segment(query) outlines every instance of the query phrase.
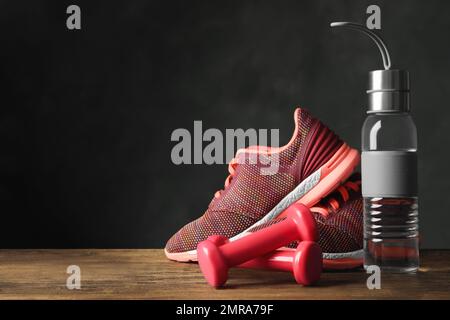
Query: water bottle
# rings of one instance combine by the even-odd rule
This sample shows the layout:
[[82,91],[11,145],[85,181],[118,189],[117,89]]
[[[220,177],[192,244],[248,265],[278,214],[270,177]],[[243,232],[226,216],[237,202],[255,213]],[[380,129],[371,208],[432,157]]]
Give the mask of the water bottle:
[[377,70],[370,72],[369,80],[369,107],[368,114],[362,129],[362,191],[364,199],[364,234],[365,266],[372,265],[378,265],[383,271],[402,272],[416,272],[419,265],[417,182],[417,133],[415,125],[410,113],[409,96],[409,76],[407,71],[401,70]]
[[377,70],[369,72],[368,101],[367,117],[362,128],[362,155],[361,159],[362,179],[362,192],[364,200],[364,268],[375,264],[383,271],[402,273],[415,272],[419,266],[419,245],[417,167],[417,130],[410,113],[410,88],[409,73],[405,70],[392,70],[389,53],[383,40],[375,33],[358,24],[343,22],[332,25],[346,27],[361,31],[370,37],[377,45],[382,55],[384,70]]

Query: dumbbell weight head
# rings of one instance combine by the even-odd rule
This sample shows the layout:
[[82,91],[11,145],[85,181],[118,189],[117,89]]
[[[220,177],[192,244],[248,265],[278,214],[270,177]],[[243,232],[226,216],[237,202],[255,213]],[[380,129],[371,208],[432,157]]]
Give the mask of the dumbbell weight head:
[[197,256],[199,265],[202,272],[204,276],[208,283],[215,287],[220,287],[227,281],[228,277],[228,267],[225,260],[222,255],[220,251],[220,246],[214,242],[209,240],[205,240],[200,243],[197,248]]
[[298,231],[298,233],[303,238],[300,240],[309,241],[318,241],[319,234],[318,233],[315,220],[313,216],[308,208],[302,205],[298,205],[294,206],[290,206],[287,210],[289,210],[287,216],[294,221]]
[[303,241],[299,243],[299,244],[295,252],[292,265],[292,269],[294,277],[297,283],[304,285],[310,285],[314,283],[319,280],[321,275],[322,269],[322,252],[320,246],[316,242],[310,241]]

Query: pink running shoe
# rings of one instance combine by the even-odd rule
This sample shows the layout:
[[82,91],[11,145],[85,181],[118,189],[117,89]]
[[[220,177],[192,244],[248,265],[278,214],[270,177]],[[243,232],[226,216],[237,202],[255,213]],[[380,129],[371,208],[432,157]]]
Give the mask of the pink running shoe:
[[[238,150],[235,157],[229,164],[229,175],[225,181],[224,189],[216,192],[205,213],[199,218],[186,225],[170,238],[165,247],[165,253],[168,259],[184,262],[197,260],[196,253],[197,244],[212,235],[223,235],[232,241],[244,235],[252,229],[278,218],[282,218],[284,210],[293,203],[298,202],[310,207],[325,197],[349,177],[359,162],[359,152],[346,144],[326,126],[312,116],[304,109],[297,108],[294,115],[295,131],[289,143],[281,148],[260,147],[256,146]],[[269,174],[263,170],[268,167],[266,158],[277,159],[278,170]],[[258,161],[254,161],[256,153]]]

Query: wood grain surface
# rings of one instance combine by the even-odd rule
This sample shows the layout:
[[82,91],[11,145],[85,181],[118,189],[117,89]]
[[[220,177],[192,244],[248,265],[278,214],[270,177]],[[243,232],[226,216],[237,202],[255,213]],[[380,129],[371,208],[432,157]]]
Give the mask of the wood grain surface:
[[[325,272],[317,286],[305,287],[296,284],[289,273],[254,270],[232,269],[226,287],[218,290],[210,287],[206,284],[196,263],[178,263],[166,260],[162,249],[119,250],[93,249],[59,250],[0,250],[0,299],[381,299],[450,299],[450,251],[425,251],[421,252],[422,266],[418,274],[382,274],[380,290],[368,290],[366,286],[367,275],[362,269],[343,272]],[[69,290],[66,286],[67,275],[66,270],[69,265],[78,265],[81,269],[81,290]]]

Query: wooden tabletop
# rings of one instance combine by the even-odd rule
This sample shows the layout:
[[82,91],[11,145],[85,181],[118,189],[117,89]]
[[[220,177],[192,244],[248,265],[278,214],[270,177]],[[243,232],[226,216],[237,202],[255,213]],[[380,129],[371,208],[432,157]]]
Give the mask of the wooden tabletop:
[[[305,287],[296,284],[290,273],[254,270],[232,269],[226,287],[218,290],[207,286],[196,263],[178,263],[166,260],[162,249],[128,250],[78,249],[76,250],[0,250],[0,299],[380,299],[450,299],[450,251],[421,251],[422,267],[417,274],[396,275],[392,274],[381,274],[381,290],[368,290],[366,284],[368,275],[361,269],[348,272],[325,272],[317,286]],[[67,268],[70,264],[79,266],[81,273],[81,289],[69,290],[66,285],[68,275]]]

